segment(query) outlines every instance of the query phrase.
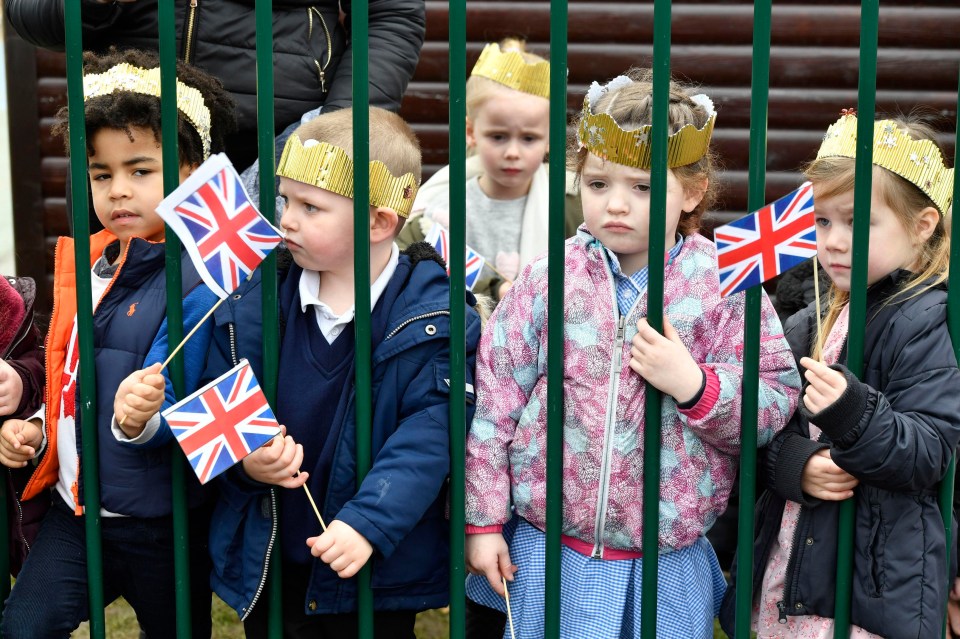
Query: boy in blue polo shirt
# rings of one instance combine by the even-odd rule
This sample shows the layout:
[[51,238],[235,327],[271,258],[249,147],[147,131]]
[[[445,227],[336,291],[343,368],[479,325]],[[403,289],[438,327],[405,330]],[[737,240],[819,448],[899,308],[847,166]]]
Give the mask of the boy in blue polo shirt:
[[[281,254],[279,294],[281,325],[280,366],[276,413],[286,432],[225,475],[211,533],[215,591],[244,618],[247,637],[266,637],[267,606],[260,601],[270,560],[282,563],[284,636],[289,637],[347,637],[356,635],[357,584],[354,575],[370,561],[377,637],[412,637],[416,612],[448,604],[448,525],[445,517],[446,483],[450,465],[449,446],[450,313],[449,282],[442,259],[427,244],[420,243],[401,253],[394,241],[409,212],[420,178],[420,147],[410,127],[394,113],[370,107],[370,254],[372,381],[372,468],[358,490],[356,486],[354,376],[354,219],[351,109],[321,115],[300,127],[287,142],[277,170],[284,207],[281,222],[291,262]],[[262,337],[260,274],[219,309],[208,371],[223,371],[244,356],[260,374]],[[468,382],[472,382],[473,358],[481,326],[469,293],[466,312]],[[323,534],[302,485],[317,499],[327,529]]]

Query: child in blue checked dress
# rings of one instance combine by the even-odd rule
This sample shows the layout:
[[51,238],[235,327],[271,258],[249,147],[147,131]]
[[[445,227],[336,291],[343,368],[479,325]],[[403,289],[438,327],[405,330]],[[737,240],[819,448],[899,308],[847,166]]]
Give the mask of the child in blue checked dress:
[[[673,83],[670,99],[669,169],[667,173],[665,256],[664,297],[664,334],[647,324],[647,266],[649,261],[651,73],[635,70],[601,87],[594,82],[586,99],[571,160],[580,180],[585,223],[566,244],[564,296],[564,423],[560,625],[562,637],[635,637],[640,629],[642,571],[644,403],[646,381],[663,392],[662,417],[657,635],[663,638],[708,638],[726,586],[714,552],[704,535],[726,506],[739,456],[744,294],[720,298],[714,244],[695,232],[711,200],[714,168],[709,143],[716,115],[711,100]],[[477,356],[478,404],[467,442],[467,595],[473,602],[505,610],[503,578],[508,581],[515,636],[528,639],[543,637],[546,505],[546,417],[547,259],[542,256],[526,268],[494,312],[483,334]],[[759,443],[769,442],[794,410],[800,381],[777,316],[764,296],[761,330]]]

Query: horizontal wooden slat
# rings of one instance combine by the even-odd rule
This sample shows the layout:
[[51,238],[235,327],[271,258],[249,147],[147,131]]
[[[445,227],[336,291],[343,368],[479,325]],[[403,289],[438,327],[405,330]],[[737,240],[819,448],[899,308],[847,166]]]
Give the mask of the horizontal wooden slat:
[[[772,87],[854,88],[858,85],[859,52],[856,48],[824,47],[817,48],[774,46],[771,50],[770,75]],[[920,89],[957,90],[957,65],[960,60],[960,49],[906,49],[886,48],[878,52],[877,89]],[[750,46],[711,46],[705,45],[675,45],[671,50],[671,69],[674,74],[697,81],[708,81],[715,86],[742,86],[749,81],[752,51]],[[649,66],[652,59],[652,46],[645,44],[572,44],[568,48],[569,82],[586,83],[609,78],[632,66]],[[448,81],[447,43],[426,42],[414,78],[418,81]],[[472,43],[468,45],[469,65],[476,59],[483,45]]]
[[[812,12],[808,6],[788,6],[778,2],[773,4],[771,42],[776,45],[827,46],[856,46],[860,22],[860,7],[851,3],[846,6],[830,3]],[[653,3],[595,2],[570,2],[568,12],[570,42],[652,43],[653,19]],[[673,4],[671,37],[673,44],[752,44],[753,8],[751,3],[727,4],[701,3]],[[498,2],[468,3],[467,37],[470,41],[483,42],[520,34],[531,43],[531,50],[542,54],[549,39],[550,5],[546,2]],[[960,31],[960,14],[947,8],[925,7],[893,7],[883,4],[880,11],[879,43],[881,47],[954,48]],[[427,33],[430,40],[446,40],[448,36],[448,2],[432,1],[427,3]],[[705,25],[722,24],[722,29],[713,29],[705,35]]]

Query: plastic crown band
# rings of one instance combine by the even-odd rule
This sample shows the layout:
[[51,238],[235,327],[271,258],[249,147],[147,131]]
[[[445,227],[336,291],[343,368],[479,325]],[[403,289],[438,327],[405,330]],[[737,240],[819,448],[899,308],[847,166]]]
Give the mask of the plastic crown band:
[[[352,199],[354,195],[353,162],[342,148],[313,140],[302,141],[295,133],[288,138],[278,164],[277,175],[318,187]],[[413,174],[409,173],[396,178],[380,160],[369,163],[370,205],[378,207],[387,207],[395,210],[400,217],[407,218],[411,210],[419,185]]]
[[[581,117],[578,127],[578,139],[581,146],[600,158],[636,168],[649,170],[651,166],[651,137],[652,125],[645,125],[633,130],[623,130],[608,113],[594,113],[597,103],[604,94],[633,84],[633,80],[625,76],[618,76],[602,87],[597,82],[593,82],[585,98]],[[711,99],[703,94],[697,94],[689,98],[704,109],[708,115],[707,122],[699,129],[690,123],[668,137],[668,167],[673,168],[695,163],[705,155],[708,149],[717,114]]]
[[[97,97],[125,91],[161,98],[160,68],[145,69],[125,63],[120,63],[101,73],[84,75],[84,101]],[[204,161],[209,157],[211,149],[211,117],[209,109],[205,105],[200,91],[177,80],[177,108],[196,130],[202,143]]]
[[485,46],[470,75],[485,78],[519,91],[548,99],[550,98],[550,62],[544,61],[533,63],[527,63],[520,52],[513,50],[501,52],[498,43],[492,43]]
[[[914,184],[934,202],[942,217],[950,208],[953,197],[954,169],[947,169],[940,151],[932,140],[915,140],[892,120],[881,120],[874,123],[873,149],[872,163],[890,171]],[[847,111],[827,130],[816,159],[834,157],[856,158],[857,117],[854,113]]]

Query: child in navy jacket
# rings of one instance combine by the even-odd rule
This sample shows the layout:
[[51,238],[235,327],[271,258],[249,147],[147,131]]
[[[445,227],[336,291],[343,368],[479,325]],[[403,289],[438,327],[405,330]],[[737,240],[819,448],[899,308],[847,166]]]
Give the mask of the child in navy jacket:
[[[448,562],[445,487],[450,465],[449,444],[450,317],[449,283],[442,260],[427,244],[418,244],[401,254],[394,241],[412,204],[420,174],[420,150],[413,132],[399,117],[381,109],[370,108],[370,213],[372,396],[372,467],[360,487],[356,487],[354,375],[354,291],[352,110],[324,114],[300,127],[287,142],[278,170],[284,207],[281,223],[293,264],[280,264],[279,305],[282,333],[276,413],[286,433],[247,457],[223,478],[211,536],[215,591],[244,618],[247,637],[266,637],[267,605],[261,602],[270,561],[282,562],[284,636],[349,636],[356,633],[357,586],[354,574],[371,562],[377,637],[412,637],[416,611],[447,605]],[[260,273],[217,311],[214,345],[207,365],[211,375],[227,368],[239,357],[248,357],[257,373],[263,371]],[[480,332],[479,317],[467,306],[467,378],[472,387],[473,355]],[[318,503],[327,528],[323,534],[303,489],[305,484]]]

